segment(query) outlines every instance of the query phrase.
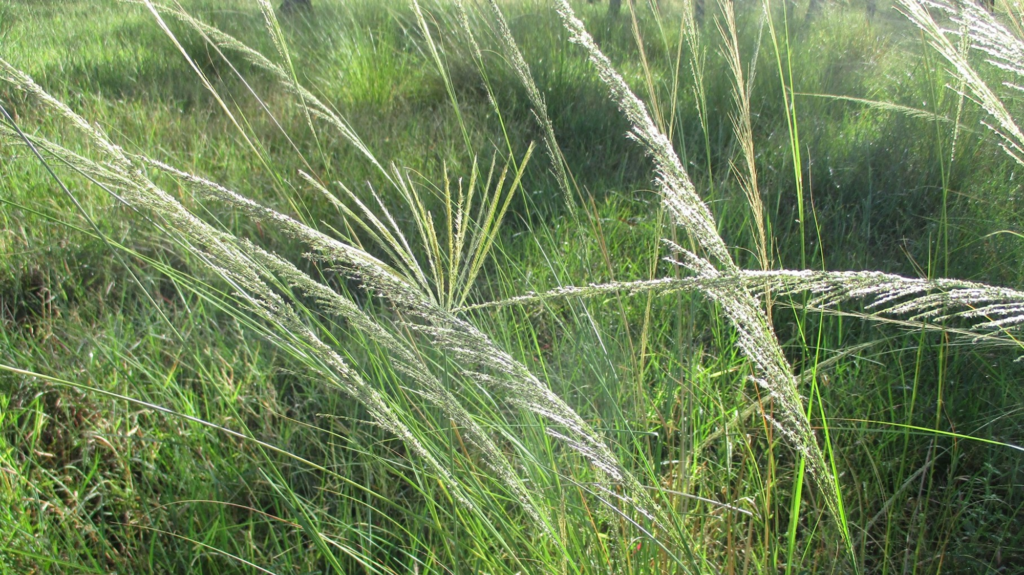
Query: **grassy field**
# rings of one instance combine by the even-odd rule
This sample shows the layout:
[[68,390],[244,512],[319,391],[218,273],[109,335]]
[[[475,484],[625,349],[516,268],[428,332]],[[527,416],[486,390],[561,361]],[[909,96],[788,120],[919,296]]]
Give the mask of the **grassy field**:
[[[984,37],[947,35],[950,50],[887,3],[825,2],[809,16],[807,2],[707,4],[702,22],[682,0],[626,4],[615,18],[603,4],[569,3],[594,40],[590,44],[556,2],[313,0],[313,11],[282,15],[260,0],[192,0],[169,6],[92,0],[0,0],[0,452],[0,573],[1020,573],[1024,568],[1024,373],[1020,329],[1024,279],[1022,137],[1011,122],[1024,116],[1014,68],[985,53]],[[995,19],[1019,33],[1020,7],[998,2]],[[946,13],[920,12],[955,31]]]

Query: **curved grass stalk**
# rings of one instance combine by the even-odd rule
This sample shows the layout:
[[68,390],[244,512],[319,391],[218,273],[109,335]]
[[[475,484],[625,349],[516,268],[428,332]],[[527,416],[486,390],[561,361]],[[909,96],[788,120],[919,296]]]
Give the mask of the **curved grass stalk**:
[[260,53],[232,36],[194,17],[179,6],[171,7],[153,3],[149,0],[124,0],[130,2],[139,3],[144,2],[157,11],[171,16],[192,28],[208,42],[219,49],[236,52],[248,63],[269,73],[283,88],[297,97],[304,110],[313,117],[321,119],[341,134],[343,138],[351,144],[386,178],[390,181],[391,173],[383,166],[347,120],[317,98],[314,94],[297,82],[289,72]]
[[[770,271],[742,271],[729,275],[723,274],[712,277],[670,278],[561,287],[542,293],[529,293],[503,300],[468,306],[458,311],[471,311],[520,305],[527,305],[578,297],[586,298],[614,295],[634,295],[646,293],[665,295],[681,292],[711,292],[735,286],[755,295],[766,288],[777,298],[808,292],[811,297],[799,307],[823,313],[837,313],[841,302],[856,300],[863,301],[866,313],[842,313],[870,321],[890,321],[886,318],[900,318],[909,327],[919,329],[923,327],[952,332],[969,339],[1023,345],[1016,333],[1024,324],[1024,291],[955,279],[919,279],[873,271],[827,272],[774,270]],[[957,321],[968,323],[966,327],[953,327],[945,324]]]
[[415,349],[376,321],[352,301],[325,285],[316,281],[289,262],[246,241],[241,243],[251,255],[288,285],[316,301],[317,307],[327,313],[346,320],[354,327],[388,351],[397,370],[420,386],[422,396],[440,409],[462,429],[471,443],[484,454],[483,461],[488,467],[513,494],[523,508],[543,530],[553,533],[550,518],[534,501],[508,459],[469,412],[429,369]]
[[180,246],[199,257],[212,270],[232,287],[247,309],[274,327],[275,343],[320,373],[330,382],[364,404],[377,425],[400,438],[450,487],[455,498],[470,509],[474,505],[461,491],[455,478],[435,457],[391,408],[378,390],[371,386],[335,351],[317,337],[299,318],[292,306],[270,287],[262,276],[264,269],[246,255],[233,237],[217,230],[185,209],[177,200],[154,184],[135,163],[98,128],[91,125],[65,105],[48,94],[26,75],[0,59],[0,78],[15,88],[29,95],[79,128],[106,156],[105,168],[114,172],[123,183],[124,200],[135,207],[150,211],[166,223],[166,229],[176,231],[178,235],[174,239]]
[[[438,304],[434,297],[418,289],[415,282],[394,268],[359,249],[340,241],[210,181],[177,170],[150,159],[151,164],[171,173],[206,198],[228,204],[255,220],[272,224],[279,230],[309,246],[314,252],[311,257],[332,265],[350,277],[361,281],[366,288],[398,310],[418,322],[406,321],[405,326],[427,336],[435,347],[444,350],[459,366],[463,377],[503,399],[507,404],[534,414],[546,422],[548,435],[582,456],[609,480],[621,486],[624,494],[617,499],[672,538],[682,537],[671,526],[671,520],[663,514],[637,478],[622,466],[598,433],[542,381],[471,323]],[[688,542],[678,539],[674,546],[693,560]],[[681,557],[672,556],[678,565],[686,565]],[[399,246],[392,244],[392,249],[399,250]]]
[[[951,40],[950,36],[965,35],[971,46],[987,54],[989,63],[1020,76],[1024,74],[1024,42],[995,20],[991,14],[970,2],[959,2],[955,5],[935,0],[897,0],[898,8],[911,22],[920,28],[927,38],[931,47],[951,64],[951,72],[968,92],[970,97],[990,116],[992,123],[986,122],[982,123],[1000,138],[1000,147],[1019,164],[1024,165],[1024,134],[1001,100],[982,78],[976,69],[968,60],[965,53]],[[950,16],[958,28],[950,30],[943,28],[931,14],[930,7]],[[1009,83],[1018,90],[1022,88]]]
[[[169,173],[203,197],[221,202],[256,220],[265,222],[310,246],[316,259],[336,265],[409,318],[403,326],[428,337],[457,364],[463,377],[502,398],[506,404],[540,416],[550,437],[585,458],[606,480],[618,484],[623,492],[615,499],[603,499],[647,533],[671,533],[677,543],[664,551],[678,564],[685,565],[679,552],[694,558],[680,531],[667,522],[642,484],[618,461],[599,433],[525,367],[474,326],[450,311],[464,304],[472,284],[494,242],[512,193],[502,195],[504,175],[497,176],[496,193],[479,203],[477,220],[470,221],[472,182],[464,200],[447,195],[448,251],[445,255],[431,217],[408,179],[395,169],[389,178],[404,195],[418,218],[418,231],[431,256],[435,281],[433,290],[410,245],[380,200],[383,216],[374,216],[371,209],[361,206],[364,227],[375,231],[380,242],[390,246],[397,266],[392,267],[358,248],[324,234],[216,184],[145,157],[129,155],[110,142],[106,135],[39,88],[25,75],[2,62],[3,80],[40,100],[55,113],[72,121],[106,156],[104,163],[73,157],[94,173],[110,171],[124,189],[126,202],[162,218],[177,244],[195,255],[231,286],[244,308],[271,326],[265,334],[273,343],[301,361],[364,405],[377,425],[401,439],[435,473],[455,499],[468,510],[477,508],[454,475],[404,421],[410,415],[393,411],[396,407],[303,322],[293,303],[279,293],[281,281],[328,303],[328,311],[344,313],[361,322],[350,307],[339,305],[337,299],[317,289],[280,260],[206,224],[148,179],[141,166],[155,167]],[[242,51],[250,61],[273,72],[302,99],[304,104],[343,131],[348,127],[302,88],[288,82],[285,72],[261,56],[211,28],[194,22],[195,26],[221,46]],[[530,512],[530,497],[498,458],[489,463]],[[453,400],[432,381],[419,377],[432,400],[443,406]],[[423,376],[423,368],[406,355],[399,368],[409,375]],[[460,424],[472,424],[472,417],[447,405],[448,413]],[[376,330],[369,334],[387,347],[392,342]],[[478,435],[478,443],[493,454],[497,451]],[[519,168],[511,185],[514,191],[523,172]],[[367,148],[363,152],[380,168]],[[613,494],[610,486],[601,489]]]
[[[554,132],[553,124],[548,114],[547,105],[534,80],[531,72],[500,8],[494,0],[488,0],[485,4],[497,28],[497,36],[504,55],[510,66],[526,90],[535,120],[543,131],[545,148],[555,172],[556,179],[566,204],[572,214],[576,216],[576,203],[573,195],[579,195],[579,191],[570,173]],[[464,11],[460,1],[459,8]]]
[[[629,135],[643,146],[654,162],[657,176],[656,182],[662,201],[678,226],[687,232],[708,259],[679,249],[687,258],[687,266],[704,280],[737,274],[738,269],[717,229],[709,209],[701,200],[668,139],[652,121],[643,102],[639,100],[597,45],[565,0],[557,0],[556,4],[564,26],[570,32],[570,41],[582,47],[610,92],[611,97],[632,125]],[[779,419],[771,418],[775,426],[795,450],[806,457],[811,474],[839,527],[846,548],[856,564],[853,545],[834,467],[827,463],[810,426],[793,372],[772,329],[766,313],[747,290],[734,286],[720,285],[707,290],[706,295],[720,304],[737,332],[739,346],[755,367],[754,380],[777,402]]]

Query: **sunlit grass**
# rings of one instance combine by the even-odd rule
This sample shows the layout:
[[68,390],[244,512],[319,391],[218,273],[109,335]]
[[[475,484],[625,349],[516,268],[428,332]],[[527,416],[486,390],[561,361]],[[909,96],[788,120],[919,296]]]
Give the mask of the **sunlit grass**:
[[[880,5],[873,20],[856,4],[805,17],[806,5],[737,6],[735,22],[708,3],[706,21],[681,25],[685,6],[626,5],[617,19],[586,3],[572,5],[624,81],[614,100],[549,5],[539,3],[315,2],[313,13],[286,18],[244,1],[186,3],[187,13],[242,43],[162,11],[166,33],[145,4],[10,1],[0,5],[0,56],[101,131],[88,135],[6,70],[0,101],[15,123],[6,120],[0,166],[0,393],[0,572],[643,572],[919,572],[1007,570],[1024,562],[1019,475],[1023,437],[1018,332],[1020,214],[1014,162],[981,123],[994,114],[949,89],[957,81],[902,17]],[[627,88],[642,96],[666,147],[639,146],[623,136],[638,119],[620,114]],[[967,55],[999,99],[1003,76]],[[38,148],[67,193],[32,154],[13,124]],[[878,270],[889,274],[768,272],[761,270]],[[697,255],[675,254],[663,238]],[[962,277],[939,284],[913,278]],[[772,324],[751,343],[751,328]]]

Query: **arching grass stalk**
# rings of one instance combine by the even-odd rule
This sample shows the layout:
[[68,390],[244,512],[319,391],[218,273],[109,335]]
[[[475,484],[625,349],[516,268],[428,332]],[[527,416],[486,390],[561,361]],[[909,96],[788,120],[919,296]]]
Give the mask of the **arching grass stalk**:
[[[214,183],[144,156],[127,154],[104,133],[44,91],[27,76],[5,62],[0,62],[0,79],[37,100],[45,111],[71,122],[99,151],[100,161],[69,155],[61,159],[94,178],[108,180],[124,202],[162,221],[170,241],[201,260],[232,291],[240,306],[235,313],[250,314],[265,326],[264,336],[323,380],[361,403],[378,426],[402,440],[416,460],[435,478],[452,501],[500,542],[505,539],[484,508],[504,508],[487,499],[493,495],[472,491],[443,460],[453,455],[450,445],[438,446],[431,435],[422,433],[417,416],[374,385],[306,322],[307,306],[294,297],[292,290],[313,297],[327,312],[342,316],[392,352],[397,366],[428,402],[447,413],[472,438],[475,418],[485,414],[464,415],[450,386],[437,382],[413,348],[403,353],[403,343],[391,333],[404,330],[424,337],[446,360],[442,370],[454,363],[459,381],[484,389],[505,407],[522,409],[543,421],[550,439],[587,460],[602,479],[589,487],[591,494],[660,547],[671,562],[686,570],[703,570],[681,531],[673,529],[642,484],[623,466],[594,429],[529,370],[453,310],[465,302],[469,290],[496,238],[497,231],[528,157],[520,165],[508,193],[504,193],[504,170],[471,219],[474,182],[456,195],[450,183],[444,188],[448,194],[444,233],[440,233],[409,175],[392,166],[387,179],[405,196],[416,220],[417,245],[427,250],[428,266],[421,266],[415,249],[383,202],[376,211],[362,204],[346,213],[391,251],[392,267],[357,246],[329,236]],[[360,282],[367,291],[398,313],[394,325],[383,326],[359,314],[357,308],[268,251],[217,229],[192,214],[147,176],[146,168],[162,169],[202,200],[218,201],[309,246],[312,258]],[[557,534],[509,465],[502,462],[501,451],[488,446],[486,433],[475,438],[488,466],[533,519],[536,530]],[[248,59],[276,75],[314,114],[345,133],[348,126],[268,60],[213,29],[192,21],[208,37],[246,55]],[[364,146],[362,150],[376,166],[381,166]],[[51,153],[60,154],[60,146],[47,146]],[[359,138],[352,133],[350,141],[359,147]],[[569,565],[581,558],[566,557]]]

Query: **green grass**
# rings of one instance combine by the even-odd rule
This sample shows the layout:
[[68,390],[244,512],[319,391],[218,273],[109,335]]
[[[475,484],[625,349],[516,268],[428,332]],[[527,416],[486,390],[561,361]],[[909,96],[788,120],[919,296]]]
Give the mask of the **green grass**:
[[[471,419],[432,399],[387,341],[275,274],[268,287],[297,311],[292,325],[243,297],[185,236],[151,207],[131,208],[51,155],[46,157],[81,209],[7,128],[0,149],[0,365],[0,420],[0,573],[361,573],[646,573],[713,572],[1013,573],[1024,567],[1024,419],[1020,346],[1008,337],[972,340],[957,335],[971,324],[955,317],[934,329],[848,301],[822,315],[800,294],[773,298],[770,316],[828,468],[824,479],[812,471],[811,458],[762,415],[780,418],[785,405],[751,380],[761,375],[743,351],[729,306],[695,291],[566,297],[457,312],[495,343],[488,356],[471,363],[422,317],[328,262],[304,257],[312,248],[297,236],[152,168],[148,176],[215,229],[256,242],[347,299],[400,342]],[[549,4],[524,0],[501,6],[545,104],[572,180],[573,205],[567,206],[524,84],[510,66],[487,7],[470,2],[469,29],[482,50],[478,59],[452,2],[422,3],[429,39],[408,2],[314,0],[314,12],[280,19],[295,80],[346,120],[380,162],[405,168],[446,242],[443,183],[468,186],[472,167],[519,165],[530,143],[537,144],[467,303],[486,303],[563,287],[685,276],[660,239],[691,247],[687,234],[672,223],[652,182],[653,159],[625,135],[630,125]],[[1002,152],[982,110],[950,89],[956,81],[919,31],[883,2],[872,20],[858,3],[831,6],[805,21],[806,5],[772,4],[776,41],[760,23],[761,7],[737,6],[738,49],[750,83],[751,138],[773,269],[876,270],[912,277],[952,277],[1015,288],[1024,284],[1019,166]],[[113,2],[0,0],[0,56],[103,131],[123,149],[202,176],[390,262],[394,255],[297,173],[301,169],[327,185],[353,208],[377,191],[424,266],[431,248],[417,240],[415,215],[385,176],[337,130],[307,112],[271,73],[227,50],[230,67],[195,29],[164,15],[169,28],[232,114],[228,116],[145,6]],[[660,120],[739,268],[760,269],[753,211],[737,174],[746,169],[733,127],[733,86],[711,2],[697,42],[707,50],[699,114],[678,2],[663,2],[661,15],[636,5],[637,45],[628,4],[615,19],[600,5],[574,4],[599,47]],[[516,402],[526,391],[486,362],[502,349],[578,415],[661,510],[655,521],[644,516],[629,483],[599,472],[553,418]],[[102,145],[6,81],[0,99],[21,129],[91,158],[106,158]],[[282,62],[256,2],[187,2],[189,14],[234,36],[275,62]],[[423,449],[402,440],[297,327],[301,325],[358,373]],[[469,424],[482,429],[517,477],[506,482]],[[972,57],[992,87],[1013,77]],[[837,517],[823,481],[838,484],[845,521]],[[1017,118],[1020,104],[1008,88],[999,93]],[[514,383],[491,386],[477,371]]]

